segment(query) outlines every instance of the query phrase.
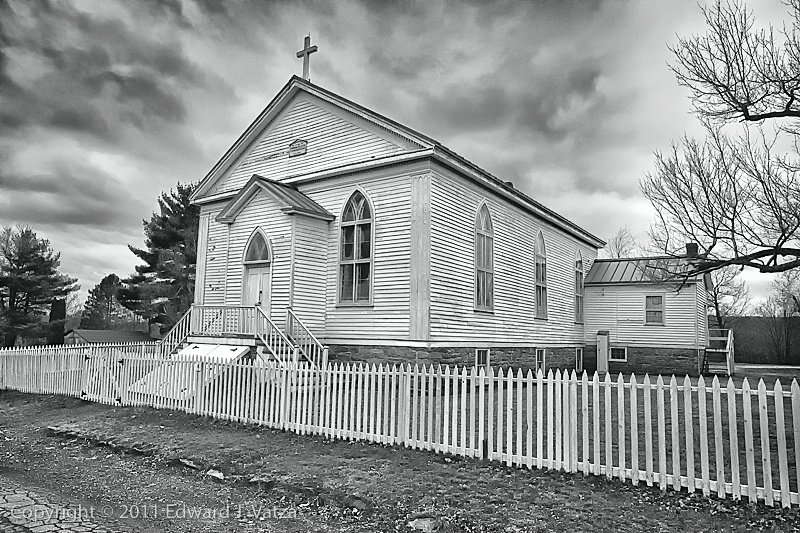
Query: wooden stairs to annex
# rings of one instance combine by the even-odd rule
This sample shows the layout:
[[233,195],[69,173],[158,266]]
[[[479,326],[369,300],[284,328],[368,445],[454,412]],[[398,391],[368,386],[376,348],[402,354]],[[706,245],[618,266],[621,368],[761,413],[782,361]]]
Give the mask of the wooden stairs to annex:
[[734,344],[733,331],[729,329],[708,329],[708,344],[704,351],[700,374],[707,375],[733,376],[735,363],[734,354]]

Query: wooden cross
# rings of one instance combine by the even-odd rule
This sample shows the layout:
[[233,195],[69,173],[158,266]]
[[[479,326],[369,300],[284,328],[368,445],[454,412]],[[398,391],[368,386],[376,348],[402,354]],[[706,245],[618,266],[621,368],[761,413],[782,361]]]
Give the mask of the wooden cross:
[[300,51],[296,54],[298,58],[303,57],[303,78],[308,81],[310,81],[310,76],[309,72],[310,68],[310,54],[317,51],[318,47],[315,45],[311,46],[310,34],[305,37],[304,42],[304,49]]

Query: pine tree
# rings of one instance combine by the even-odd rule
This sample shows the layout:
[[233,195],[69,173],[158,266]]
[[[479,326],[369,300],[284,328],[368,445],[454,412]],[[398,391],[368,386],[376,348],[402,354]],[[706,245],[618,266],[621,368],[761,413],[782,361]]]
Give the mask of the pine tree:
[[62,274],[58,271],[60,264],[60,254],[53,251],[48,240],[39,238],[30,227],[19,225],[13,228],[7,225],[0,230],[0,332],[4,346],[13,346],[19,335],[38,336],[42,334],[42,317],[46,314],[55,299],[63,298],[71,292],[77,290],[76,280]]
[[121,282],[118,276],[112,273],[103,278],[100,283],[90,290],[81,317],[80,328],[87,329],[114,329],[114,318],[119,315],[120,305],[117,298],[117,291]]
[[199,222],[199,208],[190,204],[190,197],[194,189],[194,184],[183,185],[179,183],[175,191],[162,194],[159,199],[159,213],[154,213],[149,221],[143,220],[146,249],[139,249],[129,245],[129,249],[146,264],[136,266],[136,272],[122,282],[117,294],[121,304],[152,324],[159,324],[162,333],[168,331],[189,308],[193,300],[196,263],[196,250]]

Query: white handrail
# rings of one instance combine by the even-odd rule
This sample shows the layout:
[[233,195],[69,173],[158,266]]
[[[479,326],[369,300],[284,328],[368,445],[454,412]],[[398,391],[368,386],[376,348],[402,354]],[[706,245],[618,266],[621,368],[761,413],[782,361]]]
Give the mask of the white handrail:
[[163,338],[158,343],[158,350],[161,355],[165,357],[169,356],[175,348],[185,341],[189,335],[191,330],[191,319],[193,306],[191,306]]
[[326,360],[327,349],[313,334],[297,316],[290,307],[287,310],[287,333],[290,339],[296,342],[303,355],[311,362],[319,367],[325,366]]
[[256,319],[255,322],[255,335],[263,342],[274,358],[280,361],[286,361],[290,358],[296,362],[298,349],[279,329],[266,314],[262,308],[258,306],[254,306]]
[[733,376],[735,369],[734,348],[733,329],[728,330],[726,362],[727,364],[728,376]]

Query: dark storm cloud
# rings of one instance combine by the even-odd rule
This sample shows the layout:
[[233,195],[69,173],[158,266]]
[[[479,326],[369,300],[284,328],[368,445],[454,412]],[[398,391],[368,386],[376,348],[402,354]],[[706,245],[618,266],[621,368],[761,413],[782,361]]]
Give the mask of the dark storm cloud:
[[[1,34],[5,50],[0,53],[0,81],[26,90],[4,91],[0,96],[0,122],[9,127],[20,128],[25,126],[48,125],[89,134],[102,141],[121,139],[121,130],[129,126],[150,132],[160,128],[159,123],[168,122],[171,127],[185,122],[187,113],[182,89],[229,89],[220,78],[203,72],[186,54],[181,44],[173,38],[155,38],[134,25],[128,25],[120,20],[107,19],[84,12],[66,3],[41,2],[38,9],[26,11],[26,6],[18,4],[5,10],[16,24],[14,32],[5,30]],[[15,54],[20,58],[38,57],[47,68],[38,70],[38,80],[14,80],[9,75],[9,64]]]
[[423,102],[424,116],[429,116],[443,128],[465,131],[483,131],[501,127],[516,129],[519,134],[537,134],[558,141],[571,133],[573,124],[559,121],[559,117],[575,106],[587,104],[592,107],[600,105],[603,99],[596,92],[597,81],[601,74],[598,68],[593,66],[581,67],[576,66],[574,70],[559,74],[532,73],[531,78],[537,81],[517,87],[506,84],[507,78],[492,76],[477,79],[471,85],[459,84],[448,87],[443,96],[430,98]]
[[443,61],[436,56],[432,56],[427,50],[412,50],[410,54],[404,51],[392,50],[384,48],[371,49],[367,61],[367,66],[371,69],[381,71],[393,78],[401,79],[405,81],[414,80],[424,76],[428,72],[441,65]]
[[[0,170],[0,194],[3,218],[38,225],[102,226],[107,229],[124,230],[138,219],[137,212],[144,207],[129,197],[114,178],[94,168],[77,165],[73,162],[63,160],[54,163],[55,170],[51,173],[31,175]],[[1,160],[0,165],[6,166]]]
[[62,109],[54,111],[49,120],[49,125],[62,129],[88,133],[100,138],[108,138],[112,136],[112,132],[108,124],[101,114],[90,108],[81,110],[75,109]]
[[[134,102],[138,104],[135,109],[140,110],[142,114],[152,116],[171,121],[183,122],[186,115],[186,110],[182,99],[178,95],[162,86],[157,78],[148,72],[142,72],[131,75],[122,75],[112,72],[105,72],[89,80],[86,80],[87,84],[98,89],[105,88],[108,84],[115,86],[118,101],[123,104]],[[138,126],[142,127],[142,123],[136,122]],[[133,119],[135,123],[135,115]]]
[[146,12],[152,16],[161,17],[168,17],[173,21],[184,27],[192,27],[194,25],[187,15],[184,5],[190,3],[197,7],[203,14],[224,19],[230,19],[230,14],[225,2],[221,0],[196,0],[193,2],[185,2],[181,0],[144,0],[138,3]]
[[506,88],[499,86],[488,86],[479,80],[474,86],[465,86],[460,84],[449,87],[445,92],[444,96],[434,97],[422,103],[424,111],[422,115],[431,117],[444,128],[454,128],[460,131],[467,130],[481,130],[495,127],[507,120],[512,112],[511,105],[511,96]]

